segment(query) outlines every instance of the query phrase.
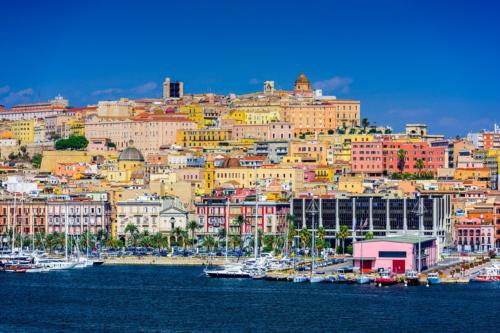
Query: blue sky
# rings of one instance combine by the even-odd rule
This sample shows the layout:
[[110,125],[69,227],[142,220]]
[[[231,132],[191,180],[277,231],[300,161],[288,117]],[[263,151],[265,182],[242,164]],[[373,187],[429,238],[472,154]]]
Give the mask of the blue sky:
[[242,93],[260,90],[263,80],[274,80],[279,88],[291,89],[295,78],[303,71],[315,85],[340,98],[359,99],[362,103],[362,115],[372,122],[401,129],[406,122],[424,122],[429,124],[431,132],[452,136],[484,128],[491,128],[494,121],[500,122],[500,4],[492,1],[199,1],[29,1],[2,1],[0,25],[0,103],[10,106],[16,103],[50,99],[59,92],[70,100],[71,105],[78,106],[94,103],[99,100],[123,97],[160,97],[161,83],[165,76],[184,81],[186,92]]

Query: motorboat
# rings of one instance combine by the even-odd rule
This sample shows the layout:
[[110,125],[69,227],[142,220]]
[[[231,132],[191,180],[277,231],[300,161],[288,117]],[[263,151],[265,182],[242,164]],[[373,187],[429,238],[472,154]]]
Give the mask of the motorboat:
[[296,283],[304,283],[309,281],[309,278],[307,276],[303,275],[298,275],[300,276],[296,276],[293,278],[293,282]]
[[494,265],[487,267],[483,268],[479,273],[475,279],[476,279],[480,280],[475,282],[485,282],[496,281],[500,281],[500,266],[499,266],[495,264]]
[[427,283],[430,285],[434,285],[442,283],[438,273],[436,272],[432,272],[427,275]]
[[420,281],[418,273],[415,271],[407,271],[405,274],[405,285],[410,286],[416,286],[420,285]]
[[380,272],[378,277],[375,278],[375,282],[379,287],[383,286],[387,286],[394,285],[398,283],[396,279],[393,277],[389,271],[383,271],[381,272]]
[[205,270],[206,277],[207,276],[213,278],[252,278],[252,276],[248,271],[244,270],[242,265],[238,264],[226,264],[223,268],[219,269],[209,270]]
[[72,261],[63,259],[51,258],[42,258],[44,259],[39,259],[34,263],[50,270],[64,270],[73,269],[77,266],[78,262],[76,261]]
[[313,276],[309,278],[311,284],[312,283],[320,283],[325,281],[325,277],[323,276]]
[[359,284],[367,284],[371,283],[371,279],[367,276],[363,275],[360,276],[356,278],[356,283]]

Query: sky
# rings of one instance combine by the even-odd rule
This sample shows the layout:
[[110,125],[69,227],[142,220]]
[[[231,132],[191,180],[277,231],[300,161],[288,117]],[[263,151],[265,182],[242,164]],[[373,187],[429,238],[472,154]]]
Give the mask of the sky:
[[222,94],[260,91],[264,80],[274,80],[279,89],[292,89],[294,80],[303,71],[316,87],[340,99],[361,100],[361,115],[374,124],[391,126],[397,130],[403,129],[405,123],[428,123],[430,132],[453,136],[492,127],[494,122],[500,122],[500,1],[386,1],[382,0],[322,1],[207,1],[126,1],[82,1],[45,1],[5,0],[0,5],[0,103],[8,107],[19,103],[50,100],[59,93],[70,100],[71,106],[82,106],[100,101],[119,98],[160,97],[162,80],[167,77],[184,82],[186,93],[214,92]]

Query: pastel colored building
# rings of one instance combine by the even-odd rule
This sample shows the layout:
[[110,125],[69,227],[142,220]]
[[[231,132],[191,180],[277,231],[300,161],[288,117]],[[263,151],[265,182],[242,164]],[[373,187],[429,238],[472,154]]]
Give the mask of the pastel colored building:
[[488,223],[482,219],[478,218],[460,217],[454,226],[455,234],[455,244],[458,251],[471,252],[486,252],[495,249],[495,227],[492,222]]
[[363,272],[367,272],[376,271],[380,269],[389,269],[395,273],[403,273],[408,270],[413,270],[417,271],[419,268],[418,256],[419,244],[420,241],[421,260],[420,269],[426,269],[434,265],[438,262],[439,256],[437,250],[436,239],[431,237],[421,237],[405,235],[403,236],[398,236],[354,242],[353,247],[354,268],[360,269],[362,260],[362,268]]
[[219,146],[223,142],[230,141],[232,138],[232,130],[214,129],[207,129],[202,129],[178,130],[176,137],[176,144],[182,147],[215,147]]
[[184,116],[186,115],[172,114],[157,115],[144,113],[130,119],[121,120],[113,119],[95,119],[90,121],[85,124],[85,134],[88,139],[99,138],[106,138],[115,144],[118,150],[125,149],[130,140],[134,140],[136,149],[137,148],[146,155],[159,152],[161,147],[167,147],[175,144],[178,130],[191,129],[197,129],[197,124]]

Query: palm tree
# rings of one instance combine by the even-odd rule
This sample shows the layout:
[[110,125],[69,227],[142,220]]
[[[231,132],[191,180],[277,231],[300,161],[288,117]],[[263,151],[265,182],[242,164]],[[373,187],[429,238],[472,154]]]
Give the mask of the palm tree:
[[[131,223],[128,223],[125,228],[124,230],[126,237],[127,242],[131,241],[133,246],[136,246],[137,244],[137,237],[136,237],[139,232],[138,228],[135,224]],[[127,238],[127,233],[130,236],[128,237]]]
[[422,169],[426,168],[425,167],[424,160],[422,159],[417,159],[416,162],[415,166],[418,170],[418,175],[420,178],[422,171]]
[[110,248],[117,249],[119,249],[123,247],[123,241],[117,238],[111,237],[105,241],[106,245]]
[[215,240],[212,236],[208,236],[204,239],[203,244],[203,246],[206,247],[207,251],[211,252],[210,251],[215,245]]
[[326,235],[326,229],[323,227],[319,227],[317,232],[318,236],[318,237],[320,240],[324,240]]
[[159,249],[157,250],[160,250],[167,247],[168,245],[168,240],[166,236],[160,232],[158,232],[151,236],[153,245],[155,247]]
[[361,125],[362,125],[364,132],[366,129],[370,124],[370,123],[367,118],[363,118],[361,121]]
[[399,169],[402,174],[403,172],[405,167],[406,159],[407,152],[403,149],[399,149],[397,154],[398,160],[398,169]]
[[172,232],[175,238],[175,244],[177,247],[179,243],[179,239],[182,235],[183,229],[179,227],[175,227]]
[[189,237],[188,231],[187,230],[183,230],[181,234],[182,239],[182,243],[184,251],[186,251],[186,249],[190,242]]
[[290,247],[290,250],[292,246],[295,238],[297,234],[297,231],[293,222],[289,222],[288,227],[288,238],[287,240]]
[[188,223],[187,228],[187,229],[191,231],[192,237],[192,248],[194,251],[195,233],[195,232],[198,228],[199,227],[197,222],[194,220],[192,220]]
[[338,234],[338,238],[342,240],[342,244],[343,254],[345,253],[345,239],[347,239],[349,235],[349,230],[347,226],[346,225],[342,225],[341,227],[340,225],[340,229]]
[[237,247],[241,249],[242,241],[241,237],[238,235],[233,235],[232,237],[231,235],[230,241],[233,250]]
[[269,234],[264,236],[264,241],[263,239],[264,246],[264,250],[265,252],[269,252],[273,251],[275,243],[275,236]]
[[374,236],[373,232],[369,231],[367,232],[366,232],[365,236],[365,240],[370,240],[374,238]]
[[309,245],[311,238],[311,234],[309,230],[305,227],[300,230],[299,235],[301,239],[303,246],[303,248],[305,248]]
[[238,215],[237,219],[236,220],[236,224],[237,224],[239,228],[239,233],[241,239],[242,233],[242,226],[244,222],[244,217],[242,215]]

